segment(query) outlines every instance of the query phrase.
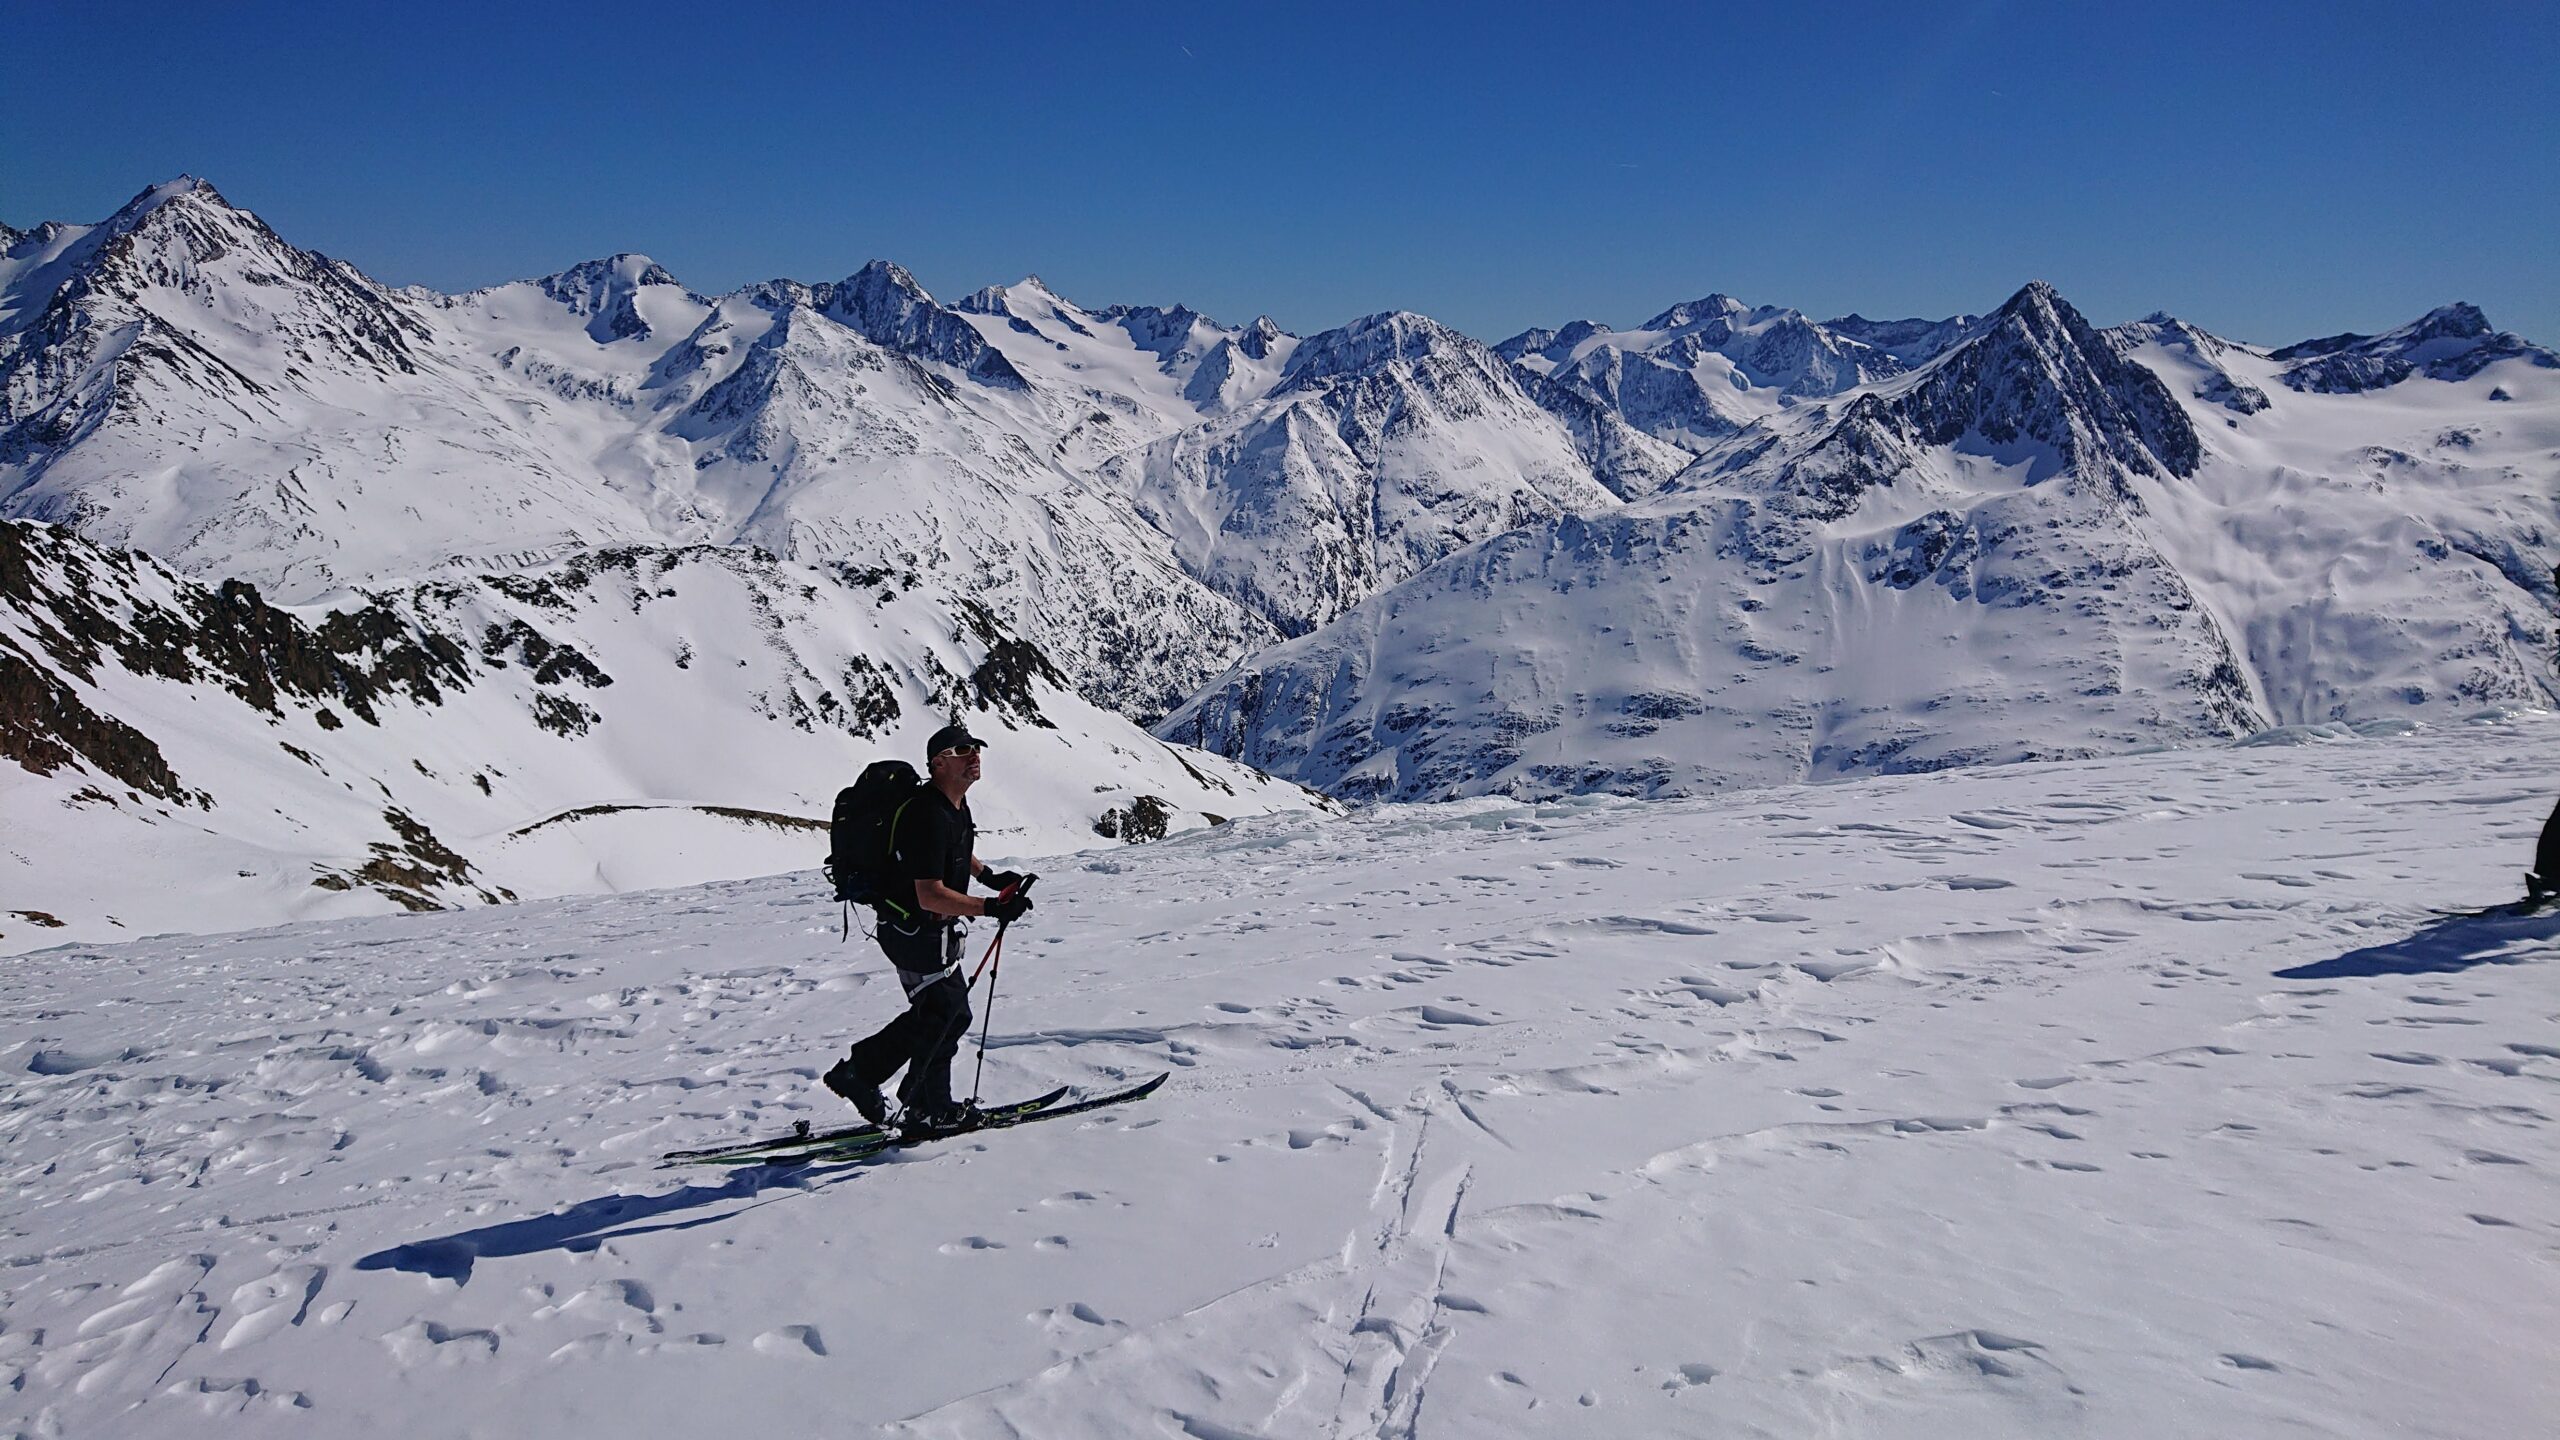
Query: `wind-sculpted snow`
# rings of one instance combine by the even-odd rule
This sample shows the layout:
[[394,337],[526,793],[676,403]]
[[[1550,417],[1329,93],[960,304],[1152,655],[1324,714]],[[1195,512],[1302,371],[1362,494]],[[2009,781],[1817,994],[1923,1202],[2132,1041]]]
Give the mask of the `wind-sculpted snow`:
[[1696,802],[1463,803],[1251,819],[1140,850],[1044,860],[1039,909],[1009,931],[984,1057],[990,1099],[1172,1076],[1141,1105],[911,1148],[870,1163],[656,1169],[662,1152],[851,1122],[817,1075],[902,1003],[896,981],[805,875],[460,912],[315,920],[261,932],[62,947],[13,959],[0,1087],[0,1430],[81,1440],[310,1435],[1133,1437],[1884,1435],[1931,1440],[2154,1440],[2168,1432],[2463,1439],[2541,1433],[2552,1411],[2550,1239],[2560,1227],[2560,1035],[2551,1016],[2560,913],[2444,919],[2432,910],[2509,899],[2552,799],[2559,724],[2546,718],[2376,734],[2294,730],[2235,747],[1736,793]]
[[[2279,361],[2155,323],[2100,336],[2046,288],[2030,287],[1924,369],[1786,419],[1760,422],[1703,458],[1661,495],[1611,514],[1553,520],[1487,541],[1361,603],[1325,628],[1241,662],[1158,730],[1348,797],[1414,800],[1473,794],[1683,794],[1726,786],[2076,755],[2235,737],[2275,724],[2398,720],[2560,704],[2560,491],[2549,483],[2555,377],[2518,358],[2386,415],[2323,397],[2295,397],[2248,412],[2214,399],[2209,378],[2264,390]],[[2351,442],[2361,429],[2415,448]]]
[[1148,813],[1156,835],[1318,800],[1212,756],[1178,753],[1076,696],[1040,649],[1009,633],[984,606],[933,591],[915,573],[799,567],[736,548],[596,550],[549,567],[380,590],[335,606],[274,607],[241,581],[205,587],[133,553],[101,550],[59,530],[17,521],[0,523],[0,748],[17,778],[0,791],[0,821],[17,844],[4,907],[52,921],[42,929],[0,918],[0,946],[515,899],[809,868],[823,853],[831,797],[872,757],[918,755],[925,734],[960,715],[991,740],[989,771],[1009,782],[978,809],[986,851],[1054,850],[1125,833],[1124,815]]

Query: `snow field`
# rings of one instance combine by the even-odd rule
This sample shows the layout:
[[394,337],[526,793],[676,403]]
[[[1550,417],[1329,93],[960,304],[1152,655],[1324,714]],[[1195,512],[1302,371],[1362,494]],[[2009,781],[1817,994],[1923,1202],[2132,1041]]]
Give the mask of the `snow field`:
[[808,875],[16,956],[0,1042],[0,1432],[52,1436],[698,1434],[709,1428],[943,1436],[2500,1434],[2528,1432],[2560,1405],[2554,1379],[2560,917],[2446,921],[2426,908],[2506,899],[2553,799],[2560,720],[2539,716],[2373,737],[2302,731],[2239,747],[1737,793],[1698,802],[1465,803],[1249,820],[1142,849],[1051,862],[1036,911],[1008,941],[986,1066],[990,1097],[1175,1072],[1146,1103],[844,1166],[657,1169],[662,1150],[850,1118],[814,1076],[896,1008],[894,981]]

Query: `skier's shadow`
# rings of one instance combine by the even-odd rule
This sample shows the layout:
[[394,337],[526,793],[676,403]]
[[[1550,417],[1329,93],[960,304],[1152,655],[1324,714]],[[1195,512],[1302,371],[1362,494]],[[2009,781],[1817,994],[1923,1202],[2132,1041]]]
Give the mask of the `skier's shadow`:
[[[662,1194],[619,1194],[588,1201],[552,1214],[496,1224],[441,1237],[402,1244],[363,1257],[354,1263],[358,1270],[400,1270],[467,1284],[478,1258],[519,1256],[551,1250],[586,1253],[609,1241],[658,1232],[689,1229],[719,1223],[763,1204],[843,1178],[860,1167],[743,1166],[721,1185],[690,1185]],[[751,1202],[682,1220],[662,1218],[733,1201]],[[767,1189],[785,1193],[758,1200]]]
[[2404,939],[2352,951],[2332,959],[2274,972],[2274,979],[2317,980],[2458,972],[2485,964],[2517,964],[2549,954],[2547,947],[2530,942],[2560,939],[2560,911],[2518,916],[2458,916],[2439,919]]

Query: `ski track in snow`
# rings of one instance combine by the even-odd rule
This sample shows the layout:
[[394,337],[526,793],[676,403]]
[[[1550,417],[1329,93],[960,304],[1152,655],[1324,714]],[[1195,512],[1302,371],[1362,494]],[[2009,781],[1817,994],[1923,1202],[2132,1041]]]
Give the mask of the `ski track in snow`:
[[989,1096],[1174,1073],[1145,1103],[841,1166],[657,1169],[663,1150],[848,1119],[814,1077],[894,1007],[895,985],[806,876],[17,956],[0,1045],[0,1435],[362,1435],[691,1434],[738,1425],[917,1436],[2036,1435],[2529,1433],[2560,1408],[2549,1360],[2560,1249],[2560,916],[2443,921],[2427,908],[2503,898],[2550,804],[2560,721],[2540,717],[2369,740],[2183,752],[1647,803],[1462,804],[1244,822],[1140,851],[1056,861],[1007,957],[986,1066]]

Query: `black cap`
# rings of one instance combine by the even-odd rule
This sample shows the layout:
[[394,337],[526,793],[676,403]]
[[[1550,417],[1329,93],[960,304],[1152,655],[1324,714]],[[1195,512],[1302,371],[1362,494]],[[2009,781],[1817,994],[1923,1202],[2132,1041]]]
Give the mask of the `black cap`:
[[937,730],[928,741],[926,752],[928,760],[947,750],[961,747],[984,749],[984,742],[968,731],[963,723],[954,723]]

